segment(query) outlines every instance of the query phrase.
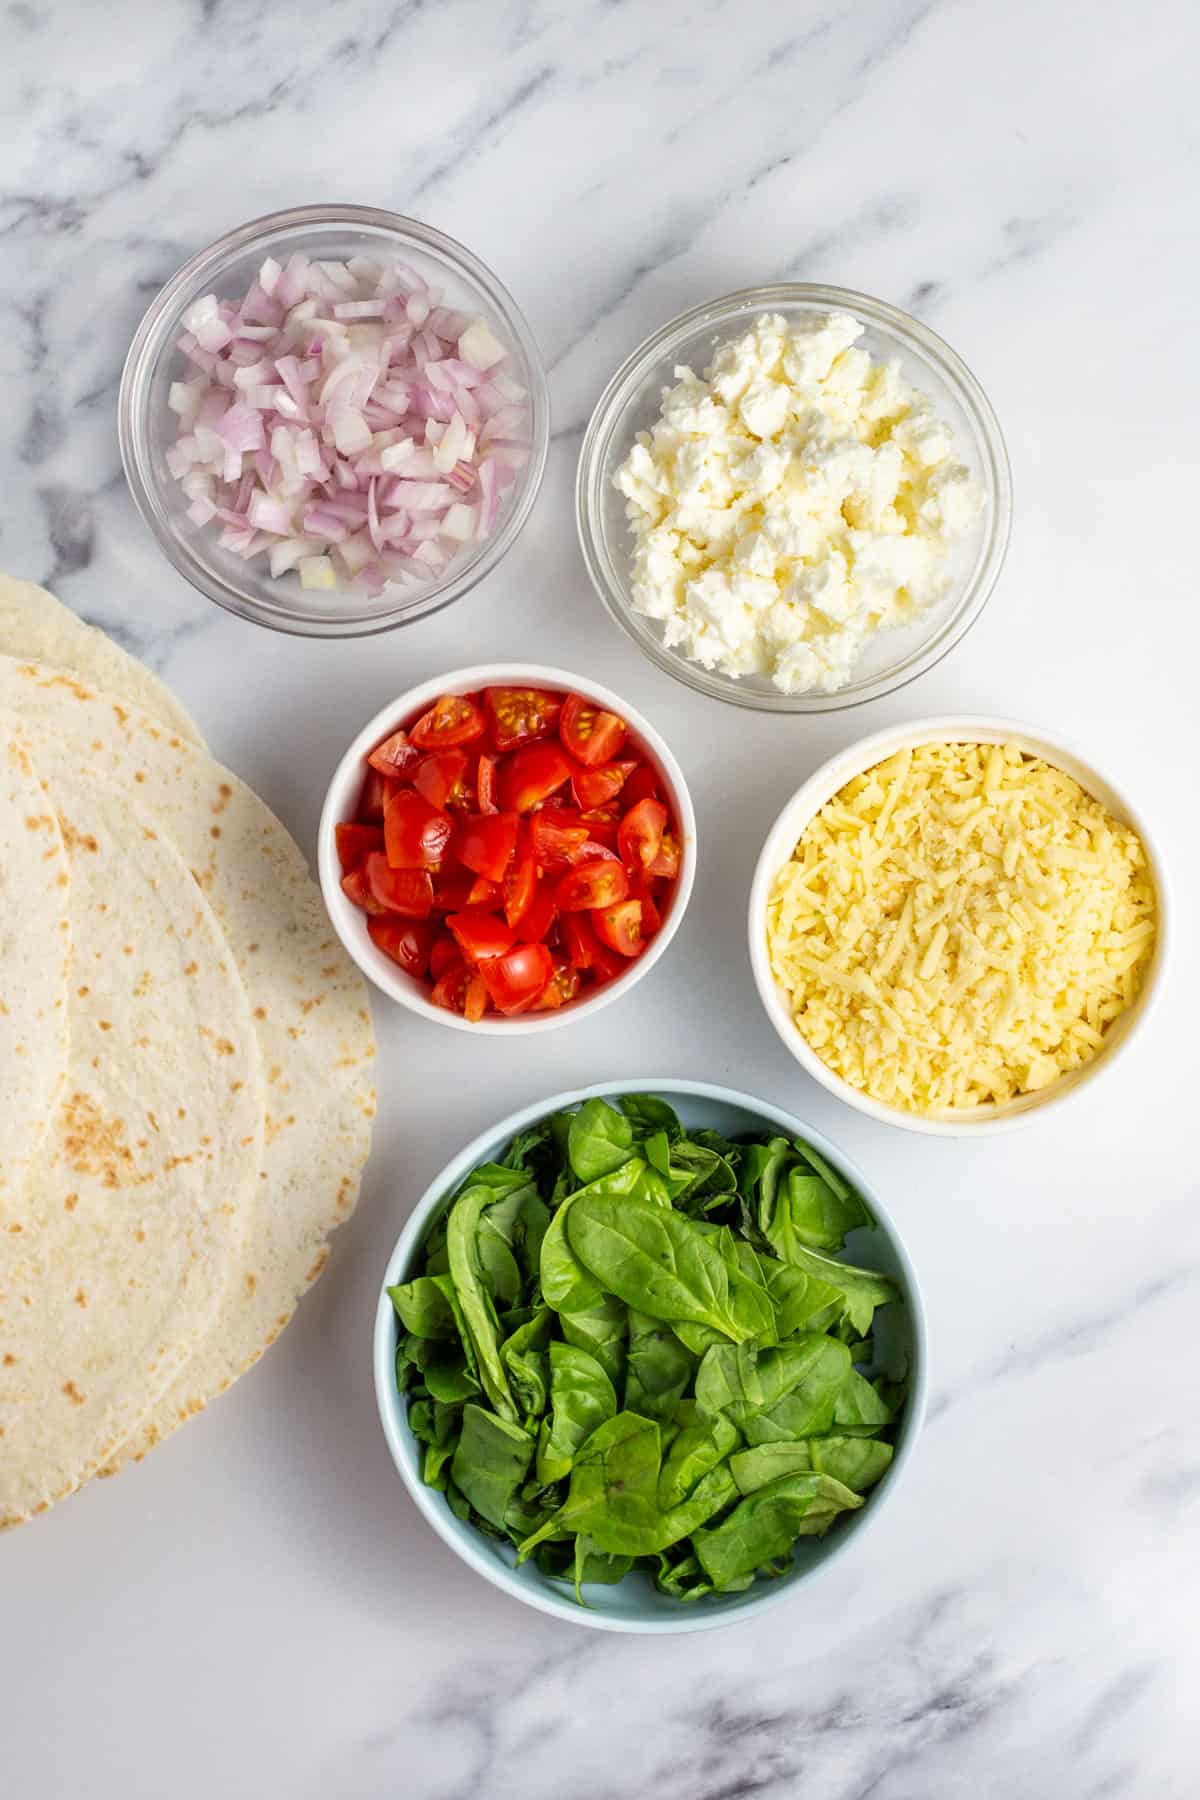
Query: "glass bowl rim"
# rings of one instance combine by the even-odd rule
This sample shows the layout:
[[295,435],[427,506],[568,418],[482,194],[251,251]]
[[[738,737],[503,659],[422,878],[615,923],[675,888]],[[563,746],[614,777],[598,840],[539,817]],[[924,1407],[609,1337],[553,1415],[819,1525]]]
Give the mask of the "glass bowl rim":
[[[904,687],[940,662],[963,638],[980,616],[1002,571],[1012,532],[1012,480],[1008,453],[999,421],[984,389],[960,355],[931,328],[894,304],[849,288],[825,284],[781,282],[743,288],[697,304],[667,321],[638,345],[610,378],[591,413],[580,450],[575,487],[577,532],[588,575],[609,617],[652,663],[694,691],[751,710],[785,714],[834,712],[865,704]],[[800,305],[843,310],[892,334],[936,369],[979,433],[985,464],[978,472],[990,502],[990,519],[975,570],[938,633],[901,662],[868,681],[830,693],[766,693],[748,689],[732,677],[719,676],[686,660],[636,628],[624,586],[616,577],[596,499],[602,455],[610,443],[618,412],[644,387],[652,364],[704,323],[719,329],[742,314]]]
[[[195,252],[170,276],[150,302],[135,331],[123,365],[118,396],[118,442],[126,481],[138,512],[170,563],[192,586],[222,608],[253,623],[291,635],[336,638],[372,635],[403,626],[448,606],[487,577],[512,547],[531,514],[543,481],[551,435],[550,398],[544,363],[526,318],[504,283],[462,243],[424,222],[376,207],[333,203],[282,209],[247,221]],[[275,607],[224,580],[208,561],[189,550],[158,501],[149,468],[148,398],[151,379],[163,356],[170,353],[181,308],[206,279],[217,276],[231,257],[290,232],[306,234],[322,227],[387,235],[441,257],[476,283],[509,332],[529,371],[532,450],[520,489],[506,518],[466,567],[413,604],[389,608],[350,606],[329,619],[308,616],[282,605]]]

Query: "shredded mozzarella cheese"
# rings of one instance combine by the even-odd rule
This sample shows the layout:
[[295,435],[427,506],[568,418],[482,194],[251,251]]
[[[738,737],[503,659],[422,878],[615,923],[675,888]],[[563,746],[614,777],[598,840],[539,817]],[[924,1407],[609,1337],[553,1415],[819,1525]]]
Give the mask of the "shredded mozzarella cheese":
[[1063,771],[1008,745],[942,743],[903,751],[850,781],[813,819],[773,885],[766,922],[771,963],[799,1029],[813,1050],[844,1080],[882,1102],[921,1114],[973,1108],[1042,1089],[1097,1054],[1112,1023],[1136,997],[1152,956],[1157,923],[1154,887],[1141,841]]

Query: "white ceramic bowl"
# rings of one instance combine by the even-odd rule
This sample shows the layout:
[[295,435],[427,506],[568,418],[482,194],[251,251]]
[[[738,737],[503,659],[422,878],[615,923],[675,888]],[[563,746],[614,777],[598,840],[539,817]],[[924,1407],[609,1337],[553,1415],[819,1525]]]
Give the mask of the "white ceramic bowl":
[[[555,1029],[596,1012],[628,992],[662,958],[680,925],[690,897],[696,870],[696,820],[690,795],[677,759],[654,727],[621,696],[596,682],[560,668],[524,663],[495,663],[455,670],[407,691],[378,712],[358,733],[336,768],[325,799],[318,831],[318,870],[324,901],[341,941],[364,974],[387,995],[415,1013],[441,1025],[478,1034],[514,1035]],[[681,865],[676,887],[659,932],[624,974],[557,1009],[511,1017],[490,1014],[475,1023],[432,1003],[424,983],[409,975],[374,945],[367,931],[365,914],[344,895],[336,846],[336,825],[354,819],[368,753],[394,730],[415,719],[441,694],[464,694],[497,685],[533,686],[575,692],[624,718],[632,740],[659,772],[681,832]]]
[[[896,1227],[871,1184],[825,1136],[779,1107],[739,1092],[703,1082],[630,1077],[552,1096],[503,1119],[455,1156],[415,1204],[384,1271],[375,1318],[373,1356],[376,1396],[382,1426],[393,1460],[415,1504],[444,1541],[472,1569],[511,1597],[574,1624],[630,1633],[675,1633],[709,1629],[751,1618],[808,1583],[848,1551],[877,1520],[894,1495],[916,1446],[925,1412],[930,1375],[925,1311],[916,1275]],[[687,1127],[714,1129],[728,1135],[766,1128],[804,1139],[844,1175],[866,1201],[875,1222],[848,1235],[845,1260],[893,1275],[903,1291],[905,1306],[885,1308],[874,1331],[883,1365],[896,1377],[908,1372],[908,1398],[897,1428],[893,1463],[862,1509],[840,1520],[824,1537],[800,1538],[787,1573],[744,1591],[683,1604],[657,1592],[644,1575],[635,1572],[614,1586],[585,1586],[586,1608],[576,1604],[569,1587],[542,1574],[534,1560],[516,1568],[513,1547],[454,1517],[443,1494],[421,1480],[421,1451],[407,1421],[407,1406],[396,1385],[397,1319],[386,1288],[411,1278],[419,1249],[433,1224],[474,1167],[499,1155],[518,1133],[549,1114],[592,1098],[637,1092],[659,1094],[673,1106]]]
[[[822,765],[788,801],[769,833],[757,863],[750,892],[748,923],[750,960],[760,998],[783,1044],[809,1074],[837,1097],[876,1120],[921,1133],[945,1136],[974,1136],[1009,1129],[1066,1100],[1109,1068],[1145,1022],[1154,995],[1161,986],[1168,942],[1169,904],[1163,863],[1151,830],[1123,794],[1074,747],[1021,722],[970,715],[951,715],[888,728],[855,743]],[[1114,817],[1136,830],[1145,848],[1157,898],[1157,932],[1153,957],[1137,1000],[1111,1025],[1102,1050],[1091,1060],[1044,1089],[966,1114],[919,1115],[882,1103],[845,1082],[810,1048],[793,1021],[787,1001],[771,970],[764,924],[771,886],[815,813],[851,779],[901,750],[946,741],[957,742],[1009,743],[1063,770],[1106,807]]]

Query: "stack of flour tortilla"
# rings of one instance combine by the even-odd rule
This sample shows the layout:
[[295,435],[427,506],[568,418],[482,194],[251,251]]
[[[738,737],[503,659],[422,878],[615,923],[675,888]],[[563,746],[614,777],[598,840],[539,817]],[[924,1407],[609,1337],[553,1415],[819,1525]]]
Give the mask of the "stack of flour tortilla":
[[93,1477],[139,1458],[246,1371],[276,1337],[327,1261],[329,1235],[354,1209],[374,1114],[373,1035],[364,983],[336,939],[301,852],[261,799],[209,755],[195,725],[158,678],[38,587],[0,577],[0,1528],[22,1522]]

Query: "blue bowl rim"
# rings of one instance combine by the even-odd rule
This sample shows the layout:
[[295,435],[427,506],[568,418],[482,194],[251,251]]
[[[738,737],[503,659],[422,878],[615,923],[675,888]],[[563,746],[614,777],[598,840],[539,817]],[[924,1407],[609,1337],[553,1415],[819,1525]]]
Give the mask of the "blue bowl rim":
[[[390,1255],[381,1285],[374,1326],[374,1383],[381,1424],[394,1463],[415,1504],[439,1536],[474,1571],[510,1597],[551,1616],[598,1629],[638,1633],[669,1634],[724,1627],[753,1616],[760,1607],[783,1600],[837,1562],[887,1505],[910,1461],[925,1418],[929,1380],[929,1354],[926,1312],[915,1270],[893,1218],[856,1165],[821,1132],[774,1103],[723,1085],[685,1079],[648,1076],[607,1081],[561,1092],[527,1105],[482,1132],[441,1170],[416,1202]],[[680,1617],[620,1618],[578,1606],[574,1599],[525,1587],[451,1514],[440,1491],[425,1487],[407,1468],[401,1446],[410,1436],[403,1401],[395,1386],[395,1311],[385,1289],[402,1279],[436,1209],[500,1138],[508,1139],[550,1113],[585,1101],[633,1092],[693,1096],[743,1108],[808,1141],[859,1189],[889,1243],[903,1274],[912,1336],[914,1372],[894,1460],[880,1489],[818,1564],[791,1580],[765,1583],[753,1602],[735,1609],[707,1612],[700,1605],[679,1608]]]

